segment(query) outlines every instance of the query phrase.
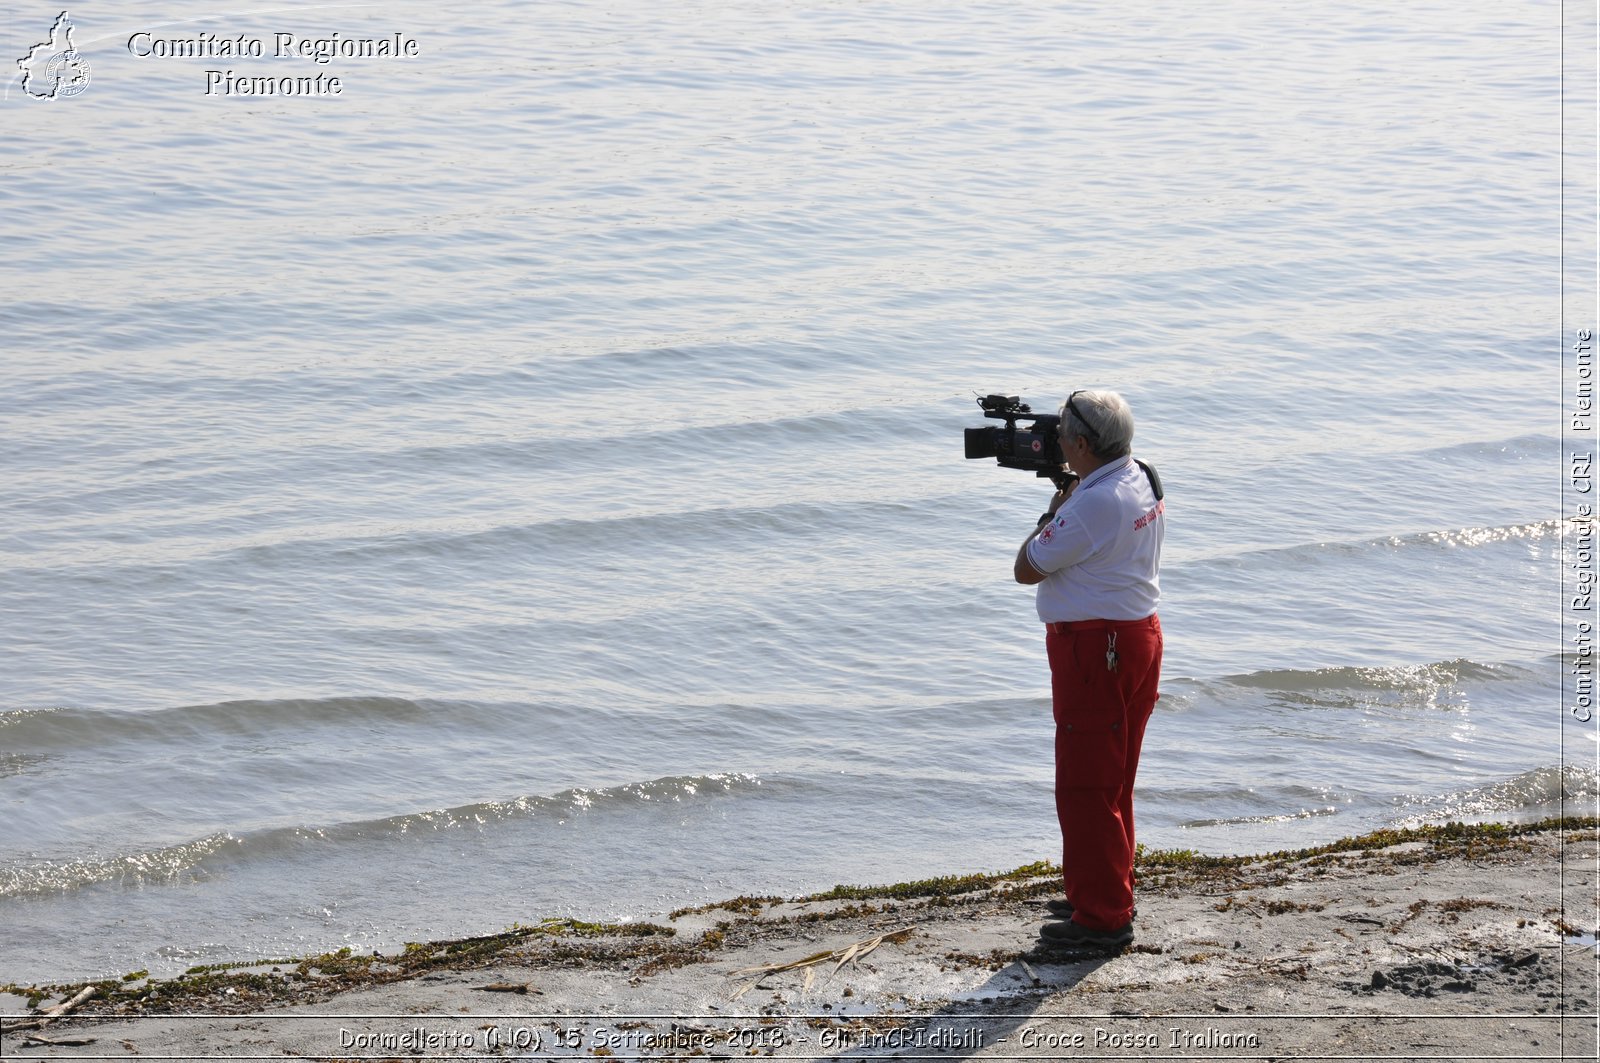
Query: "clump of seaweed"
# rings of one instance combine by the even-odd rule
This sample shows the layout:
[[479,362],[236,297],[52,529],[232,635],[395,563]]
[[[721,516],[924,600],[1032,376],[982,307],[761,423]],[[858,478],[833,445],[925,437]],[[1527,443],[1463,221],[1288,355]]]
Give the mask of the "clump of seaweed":
[[717,910],[724,910],[738,914],[753,914],[770,905],[782,903],[784,899],[777,896],[763,896],[745,895],[727,900],[690,907],[680,908],[670,913],[667,919],[676,920],[687,915],[708,913]]
[[827,891],[796,899],[801,902],[812,902],[836,900],[895,899],[910,899],[948,897],[992,889],[999,885],[1059,873],[1059,866],[1040,860],[1007,872],[988,874],[979,873],[938,877],[888,885],[864,886],[838,885]]

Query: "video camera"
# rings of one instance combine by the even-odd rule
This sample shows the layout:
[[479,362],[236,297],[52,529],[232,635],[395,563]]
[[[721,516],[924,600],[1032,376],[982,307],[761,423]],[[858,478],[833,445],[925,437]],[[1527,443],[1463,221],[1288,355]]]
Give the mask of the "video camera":
[[[965,457],[969,459],[994,457],[1000,466],[1035,472],[1037,476],[1049,478],[1062,490],[1077,479],[1077,475],[1065,470],[1059,435],[1061,418],[1054,414],[1034,414],[1028,404],[1019,402],[1018,397],[991,394],[976,399],[986,417],[1003,420],[1004,426],[985,426],[965,429]],[[1027,428],[1018,428],[1017,421],[1031,422]]]

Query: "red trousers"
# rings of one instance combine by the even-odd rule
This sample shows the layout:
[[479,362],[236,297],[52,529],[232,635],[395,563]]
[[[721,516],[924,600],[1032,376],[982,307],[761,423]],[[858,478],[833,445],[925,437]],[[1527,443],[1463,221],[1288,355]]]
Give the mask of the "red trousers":
[[[1159,620],[1154,614],[1140,621],[1091,621],[1049,625],[1046,642],[1051,672],[1055,732],[1056,802],[1063,843],[1063,886],[1075,910],[1073,920],[1097,931],[1120,928],[1131,920],[1133,907],[1133,859],[1135,846],[1133,787],[1146,725],[1157,700],[1163,642]],[[1108,664],[1108,651],[1115,653],[1114,663]]]

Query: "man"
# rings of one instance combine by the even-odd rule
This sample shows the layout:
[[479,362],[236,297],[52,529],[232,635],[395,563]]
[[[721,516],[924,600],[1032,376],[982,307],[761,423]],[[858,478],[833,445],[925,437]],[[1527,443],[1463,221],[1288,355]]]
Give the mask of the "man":
[[1050,913],[1064,921],[1046,923],[1040,937],[1046,944],[1115,952],[1132,942],[1134,825],[1132,793],[1144,731],[1156,701],[1163,645],[1156,609],[1159,598],[1158,572],[1165,520],[1160,485],[1154,472],[1132,458],[1133,417],[1127,403],[1114,391],[1077,391],[1061,406],[1060,437],[1066,467],[1080,478],[1057,495],[1015,557],[1016,582],[1037,586],[1037,614],[1046,625],[1055,729],[1056,802],[1063,843],[1063,884],[1067,897],[1046,902]]

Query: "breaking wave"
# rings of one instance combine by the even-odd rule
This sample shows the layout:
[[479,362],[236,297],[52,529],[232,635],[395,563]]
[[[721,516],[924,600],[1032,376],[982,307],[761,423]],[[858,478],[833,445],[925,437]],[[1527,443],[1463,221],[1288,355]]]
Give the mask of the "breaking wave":
[[600,788],[575,788],[550,796],[525,796],[332,825],[283,827],[238,836],[226,831],[179,844],[130,853],[29,862],[0,867],[0,899],[57,893],[109,882],[126,887],[173,885],[204,877],[220,866],[258,860],[273,860],[306,847],[347,846],[370,842],[391,843],[415,836],[455,830],[478,830],[504,821],[541,819],[561,826],[576,817],[652,805],[682,804],[722,796],[757,792],[764,783],[758,776],[742,773],[715,773],[702,775],[673,776]]
[[1397,800],[1401,813],[1395,825],[1406,826],[1449,820],[1535,819],[1564,813],[1568,815],[1595,815],[1600,797],[1600,774],[1590,767],[1547,765],[1495,783],[1438,794],[1401,795]]

